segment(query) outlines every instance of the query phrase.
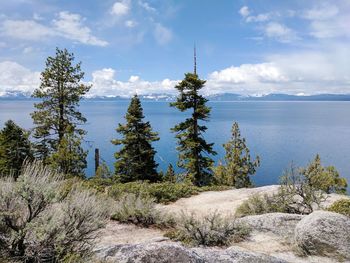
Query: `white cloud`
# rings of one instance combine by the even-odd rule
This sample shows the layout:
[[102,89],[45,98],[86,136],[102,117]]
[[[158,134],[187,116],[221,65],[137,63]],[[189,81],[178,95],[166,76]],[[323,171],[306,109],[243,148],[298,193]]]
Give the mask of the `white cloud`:
[[70,13],[65,11],[58,13],[58,19],[53,21],[54,27],[59,34],[66,38],[70,39],[86,44],[91,45],[102,46],[106,46],[108,43],[105,41],[99,39],[91,34],[91,30],[87,27],[82,24],[83,18],[78,14]]
[[284,43],[287,43],[292,41],[298,39],[295,32],[291,29],[284,25],[276,22],[270,22],[263,27],[264,33],[267,37],[276,39],[277,40]]
[[33,14],[33,19],[37,21],[41,21],[45,19],[44,18],[38,14],[36,13]]
[[250,11],[248,7],[248,6],[244,6],[239,10],[239,14],[243,17],[247,17],[250,13]]
[[264,63],[252,64],[245,64],[238,66],[234,66],[209,74],[207,84],[205,90],[206,93],[216,93],[229,92],[249,95],[254,94],[282,93],[293,94],[345,93],[349,95],[350,78],[349,73],[350,63],[348,59],[350,52],[349,48],[344,44],[334,44],[323,48],[319,47],[319,51],[304,50],[283,54],[276,54],[267,56]]
[[157,42],[161,45],[167,44],[172,38],[172,34],[171,30],[158,23],[158,24],[155,25],[154,34],[154,36]]
[[129,28],[132,28],[136,26],[137,24],[137,22],[132,20],[128,20],[126,21],[125,22],[125,26]]
[[104,46],[108,44],[106,41],[101,40],[91,34],[91,29],[83,25],[84,19],[78,14],[71,13],[64,11],[57,14],[57,19],[53,20],[51,26],[47,26],[39,23],[33,20],[5,20],[0,27],[0,34],[8,36],[13,38],[32,41],[41,41],[44,39],[54,37],[61,37],[73,40],[87,45]]
[[350,29],[348,25],[349,21],[346,20],[348,19],[343,19],[339,18],[334,21],[312,21],[310,25],[311,30],[310,35],[317,38],[332,38],[346,36],[350,36]]
[[244,18],[245,22],[264,22],[270,20],[271,16],[271,14],[269,13],[264,13],[256,15],[256,16],[250,14],[252,13],[248,6],[244,6],[239,10],[239,14]]
[[57,33],[49,27],[40,24],[35,21],[31,20],[5,20],[0,28],[0,32],[5,35],[14,38],[19,39],[36,41],[37,40],[41,40],[47,37],[51,37],[56,35]]
[[238,67],[232,66],[223,70],[219,71],[215,71],[209,75],[209,80],[219,83],[228,83],[237,84],[249,82],[277,82],[286,81],[287,79],[273,63],[262,63],[260,64],[243,64]]
[[136,82],[140,80],[140,78],[141,77],[137,76],[132,75],[131,77],[130,75],[129,82]]
[[341,10],[338,6],[325,3],[321,5],[313,8],[309,10],[304,11],[301,17],[310,21],[310,35],[316,38],[325,38],[346,37],[350,37],[349,17],[350,5],[344,6]]
[[166,79],[162,81],[154,81],[152,82],[143,80],[138,76],[131,76],[128,81],[124,82],[122,81],[118,81],[115,77],[115,70],[108,68],[98,70],[92,73],[93,77],[91,83],[93,86],[89,92],[88,96],[109,96],[107,97],[116,96],[123,96],[127,97],[131,96],[136,93],[140,95],[155,93],[176,93],[175,86],[178,81]]
[[259,14],[256,16],[250,16],[246,17],[246,22],[264,22],[270,20],[271,16],[271,14],[267,13],[263,13],[265,14]]
[[145,2],[140,0],[139,2],[138,0],[138,4],[147,11],[150,12],[156,12],[156,9],[150,6],[148,2]]
[[124,16],[128,14],[130,10],[130,1],[126,0],[122,1],[118,1],[114,3],[111,10],[111,14],[118,16]]
[[18,92],[16,91],[25,92],[31,92],[40,85],[40,72],[34,72],[13,61],[5,61],[0,63],[0,96],[8,92]]
[[303,16],[305,18],[311,20],[324,20],[332,18],[337,15],[338,15],[339,11],[338,7],[333,5],[326,4],[322,4],[324,5],[313,8],[309,10],[304,11]]

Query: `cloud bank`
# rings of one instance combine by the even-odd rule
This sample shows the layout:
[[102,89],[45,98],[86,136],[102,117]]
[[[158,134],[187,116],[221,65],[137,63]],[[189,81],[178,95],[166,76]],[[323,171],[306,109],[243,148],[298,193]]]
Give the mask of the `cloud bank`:
[[[265,62],[252,64],[243,64],[218,70],[201,77],[207,80],[206,87],[202,90],[206,94],[223,93],[227,92],[248,95],[259,95],[273,93],[299,94],[342,93],[350,94],[350,79],[348,58],[350,57],[350,51],[346,45],[333,45],[319,51],[301,51],[284,54],[273,54],[265,57]],[[163,93],[176,94],[174,87],[179,80],[172,80],[168,78],[157,81],[151,81],[143,80],[141,76],[131,75],[127,81],[118,80],[118,71],[111,68],[103,68],[93,72],[88,82],[94,86],[88,96],[130,96],[136,93],[140,94]],[[13,91],[31,92],[39,85],[39,73],[31,71],[23,66],[11,61],[0,62],[0,72],[4,72],[0,76],[0,94]]]

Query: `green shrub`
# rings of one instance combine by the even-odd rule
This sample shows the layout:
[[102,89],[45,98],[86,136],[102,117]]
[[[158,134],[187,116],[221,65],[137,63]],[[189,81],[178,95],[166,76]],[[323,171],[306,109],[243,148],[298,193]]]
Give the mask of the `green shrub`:
[[203,218],[196,217],[194,214],[189,215],[183,214],[179,220],[175,228],[165,234],[166,236],[174,240],[182,242],[189,245],[197,246],[201,245],[206,246],[228,246],[232,242],[237,242],[245,238],[249,234],[250,230],[245,226],[236,224],[234,218],[229,217],[225,217],[215,212]]
[[221,191],[230,190],[234,188],[232,186],[222,185],[209,185],[211,186],[207,186],[199,187],[197,188],[199,192],[214,191]]
[[269,202],[270,198],[266,195],[261,196],[257,194],[251,197],[247,200],[242,203],[236,210],[235,216],[240,217],[251,215],[256,215],[263,214],[271,212],[271,208],[269,204]]
[[189,184],[179,183],[163,182],[159,183],[137,182],[131,182],[129,183],[117,183],[108,188],[108,194],[112,197],[117,200],[122,197],[125,193],[129,193],[139,195],[143,197],[147,196],[153,198],[156,203],[166,203],[173,202],[181,198],[188,197],[199,193],[198,189],[199,188]]
[[333,203],[327,210],[330,211],[342,214],[347,216],[350,217],[350,199],[342,199]]
[[242,217],[252,215],[258,215],[268,213],[274,213],[278,212],[285,213],[290,213],[292,212],[289,207],[289,201],[288,203],[280,192],[275,194],[271,195],[266,194],[261,196],[257,194],[252,196],[247,200],[242,203],[237,209],[235,215],[237,217]]
[[145,227],[151,226],[164,227],[172,226],[174,222],[171,217],[165,214],[160,212],[157,208],[153,198],[149,197],[141,197],[140,195],[130,194],[126,194],[121,197],[117,204],[115,211],[111,218],[120,222],[125,223],[132,223],[137,225],[141,225]]

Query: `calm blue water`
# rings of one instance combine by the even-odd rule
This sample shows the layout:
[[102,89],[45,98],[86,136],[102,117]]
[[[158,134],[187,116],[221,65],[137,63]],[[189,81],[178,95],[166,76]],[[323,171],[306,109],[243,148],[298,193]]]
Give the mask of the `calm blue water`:
[[[282,172],[292,161],[298,165],[306,165],[319,152],[325,165],[335,165],[343,177],[346,177],[350,183],[350,102],[211,102],[212,112],[210,121],[206,124],[208,128],[206,135],[207,141],[215,143],[215,149],[219,154],[213,158],[217,160],[224,155],[222,144],[230,138],[230,131],[233,121],[238,121],[243,135],[246,139],[252,155],[261,155],[261,166],[253,179],[256,185],[263,185],[277,183]],[[115,147],[109,141],[117,136],[115,129],[118,122],[122,122],[128,105],[128,101],[83,101],[81,105],[81,110],[89,120],[85,128],[89,132],[86,138],[89,142],[84,145],[90,152],[88,162],[87,175],[93,175],[93,153],[95,147],[100,148],[101,157],[113,168]],[[166,169],[169,163],[176,164],[177,157],[175,136],[169,131],[172,126],[182,120],[186,114],[180,113],[174,109],[169,107],[167,102],[143,102],[144,114],[151,123],[155,131],[159,132],[161,140],[153,144],[158,152],[156,158],[160,169]],[[0,127],[8,119],[12,119],[22,126],[28,129],[32,127],[32,123],[29,113],[33,111],[33,101],[0,101]]]

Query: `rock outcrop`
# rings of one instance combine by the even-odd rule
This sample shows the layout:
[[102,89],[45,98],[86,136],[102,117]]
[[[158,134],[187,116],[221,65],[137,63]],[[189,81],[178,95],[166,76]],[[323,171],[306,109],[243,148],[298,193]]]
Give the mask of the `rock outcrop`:
[[305,217],[296,225],[295,232],[295,239],[296,245],[306,253],[312,255],[318,255],[330,257],[337,259],[343,260],[345,259],[350,260],[350,218],[336,213],[324,211],[317,211]]
[[182,262],[191,263],[244,263],[248,262],[265,263],[286,263],[286,261],[278,259],[274,257],[266,255],[260,253],[250,252],[237,247],[231,247],[227,249],[199,248],[187,248],[179,244],[172,242],[167,242],[163,243],[154,243],[131,245],[119,245],[102,248],[96,250],[96,254],[97,258],[114,263],[132,263],[184,263]]
[[241,218],[237,219],[236,223],[246,225],[254,231],[263,232],[270,232],[282,237],[286,238],[293,237],[295,228],[299,221],[305,217],[303,215],[282,213],[268,213],[268,214],[248,216]]

